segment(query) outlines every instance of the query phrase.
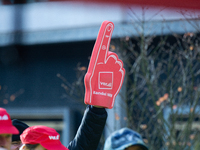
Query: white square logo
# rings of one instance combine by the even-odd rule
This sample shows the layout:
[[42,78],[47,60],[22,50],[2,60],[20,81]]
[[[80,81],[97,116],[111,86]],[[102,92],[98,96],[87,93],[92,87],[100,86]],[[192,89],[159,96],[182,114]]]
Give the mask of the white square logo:
[[113,87],[113,72],[99,72],[99,73],[98,81],[99,89],[112,89]]

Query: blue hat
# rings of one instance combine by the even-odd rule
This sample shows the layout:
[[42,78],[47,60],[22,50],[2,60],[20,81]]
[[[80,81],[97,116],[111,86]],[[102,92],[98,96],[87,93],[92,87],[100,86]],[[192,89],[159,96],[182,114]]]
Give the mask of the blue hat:
[[104,146],[104,150],[124,150],[124,149],[129,147],[130,146],[141,146],[141,148],[145,149],[143,150],[148,150],[147,146],[145,144],[142,139],[141,135],[138,133],[128,128],[123,128],[121,129],[116,131],[111,134],[107,139]]

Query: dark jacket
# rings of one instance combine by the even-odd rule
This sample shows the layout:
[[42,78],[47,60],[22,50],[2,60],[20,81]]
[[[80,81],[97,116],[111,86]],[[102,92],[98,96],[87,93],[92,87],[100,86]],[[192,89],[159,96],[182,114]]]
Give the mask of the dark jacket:
[[107,117],[107,113],[105,109],[106,108],[97,108],[92,106],[88,106],[85,111],[81,124],[74,139],[70,143],[68,147],[69,150],[96,150],[98,145],[104,128],[106,121]]

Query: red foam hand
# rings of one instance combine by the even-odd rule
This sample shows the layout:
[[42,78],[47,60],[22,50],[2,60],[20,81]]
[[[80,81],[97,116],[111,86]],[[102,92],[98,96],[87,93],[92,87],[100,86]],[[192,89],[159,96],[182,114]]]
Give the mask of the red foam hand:
[[112,34],[114,28],[114,24],[113,23],[108,21],[104,21],[101,26],[99,33],[94,46],[92,54],[87,72],[85,76],[85,89],[86,87],[85,96],[85,101],[84,99],[85,104],[100,106],[111,109],[113,107],[115,99],[121,88],[124,78],[125,73],[125,69],[123,67],[123,62],[118,58],[117,54],[114,53],[109,51],[110,42]]

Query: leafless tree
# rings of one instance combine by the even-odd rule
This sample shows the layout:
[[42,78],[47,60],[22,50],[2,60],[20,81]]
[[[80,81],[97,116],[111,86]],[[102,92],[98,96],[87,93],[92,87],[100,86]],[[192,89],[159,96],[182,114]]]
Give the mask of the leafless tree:
[[162,35],[146,34],[144,29],[147,22],[143,20],[138,20],[137,25],[133,24],[133,29],[137,31],[138,35],[136,36],[122,38],[118,41],[113,42],[113,50],[117,52],[122,58],[126,68],[126,87],[127,91],[124,100],[127,110],[127,126],[141,133],[150,150],[160,149],[167,150],[177,150],[184,149],[182,150],[200,149],[199,144],[198,135],[200,127],[198,124],[200,113],[199,105],[200,99],[200,88],[199,84],[200,80],[200,60],[199,56],[200,50],[199,27],[195,21],[197,20],[192,20],[186,19],[189,23],[194,25],[196,29],[196,32],[186,32],[182,34],[178,34],[174,32],[166,35]]

